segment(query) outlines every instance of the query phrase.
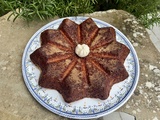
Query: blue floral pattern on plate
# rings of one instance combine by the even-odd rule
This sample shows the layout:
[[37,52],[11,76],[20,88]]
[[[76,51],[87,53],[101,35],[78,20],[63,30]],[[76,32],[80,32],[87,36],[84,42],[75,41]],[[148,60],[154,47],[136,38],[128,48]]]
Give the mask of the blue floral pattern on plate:
[[[51,22],[44,26],[35,33],[31,38],[26,46],[26,47],[23,54],[22,63],[22,71],[25,83],[28,89],[35,99],[43,106],[54,113],[65,117],[77,119],[86,119],[97,118],[108,114],[116,110],[126,103],[127,101],[131,96],[135,89],[137,85],[139,77],[139,63],[137,55],[132,45],[126,37],[118,29],[111,25],[107,23],[97,19],[91,18],[94,20],[98,27],[106,27],[110,26],[114,28],[115,28],[117,41],[118,41],[124,44],[130,49],[130,53],[127,57],[124,64],[126,69],[129,73],[129,77],[123,81],[114,85],[111,90],[110,95],[108,99],[104,100],[89,98],[85,98],[81,100],[74,102],[70,103],[66,103],[63,99],[63,97],[55,90],[47,89],[43,88],[38,85],[38,80],[40,75],[40,71],[31,61],[29,56],[33,52],[38,48],[40,47],[40,33],[47,29],[57,29],[58,27],[61,23],[64,18],[62,18]],[[66,17],[74,21],[79,24],[84,21],[88,17]]]

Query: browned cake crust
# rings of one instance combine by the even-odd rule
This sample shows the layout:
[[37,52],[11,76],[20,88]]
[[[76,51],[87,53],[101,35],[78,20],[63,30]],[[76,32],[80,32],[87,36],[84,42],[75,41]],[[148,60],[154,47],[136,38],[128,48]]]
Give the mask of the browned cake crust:
[[[41,74],[39,80],[39,85],[45,88],[56,89],[63,97],[66,102],[72,102],[86,97],[93,98],[98,98],[103,100],[108,98],[111,88],[114,84],[120,82],[124,80],[129,76],[123,64],[130,51],[125,45],[116,41],[116,34],[114,28],[110,27],[99,28],[90,17],[83,22],[79,25],[72,21],[68,19],[64,19],[61,24],[57,30],[50,29],[45,31],[41,33],[41,47],[34,51],[30,56],[32,62],[40,68]],[[90,54],[86,57],[80,57],[75,54],[75,48],[78,44],[87,44],[90,49]]]

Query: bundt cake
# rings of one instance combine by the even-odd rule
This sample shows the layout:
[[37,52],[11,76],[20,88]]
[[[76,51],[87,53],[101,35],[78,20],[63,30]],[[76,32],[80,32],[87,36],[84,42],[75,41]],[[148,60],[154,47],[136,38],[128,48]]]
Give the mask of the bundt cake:
[[80,24],[78,24],[71,20],[66,18],[62,22],[57,30],[51,29],[46,30],[42,32],[40,37],[41,41],[41,47],[35,50],[30,56],[31,61],[40,68],[41,72],[39,79],[39,83],[38,84],[42,87],[57,90],[63,97],[65,101],[69,103],[75,101],[79,100],[86,97],[89,98],[98,98],[102,100],[107,99],[109,95],[112,86],[116,83],[120,82],[124,80],[129,76],[124,66],[124,62],[130,51],[125,45],[121,43],[116,41],[116,35],[115,31],[113,27],[107,27],[99,28],[94,21],[90,18],[87,19]]

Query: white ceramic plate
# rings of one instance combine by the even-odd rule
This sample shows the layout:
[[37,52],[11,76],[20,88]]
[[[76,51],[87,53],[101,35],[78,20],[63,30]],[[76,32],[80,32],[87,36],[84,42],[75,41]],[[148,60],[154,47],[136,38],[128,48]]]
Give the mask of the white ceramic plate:
[[[119,83],[114,85],[111,90],[110,95],[106,100],[93,99],[89,98],[85,98],[83,99],[69,104],[65,102],[64,101],[61,95],[55,90],[48,89],[42,88],[38,85],[38,80],[40,73],[39,69],[32,63],[29,56],[33,52],[38,48],[40,47],[40,36],[41,32],[47,29],[57,29],[60,24],[64,18],[62,18],[51,22],[44,26],[35,33],[31,38],[26,46],[26,47],[23,54],[22,65],[22,70],[25,83],[28,89],[35,99],[43,106],[54,113],[65,117],[77,119],[88,119],[101,117],[110,113],[111,113],[121,107],[130,98],[136,87],[138,82],[139,76],[139,64],[138,60],[137,55],[133,47],[129,41],[119,30],[114,27],[116,31],[116,35],[117,41],[118,41],[126,45],[130,49],[130,53],[126,59],[124,65],[129,74],[129,77],[123,81]],[[113,26],[107,23],[97,19],[92,18],[98,26],[99,27]],[[74,21],[79,24],[80,23],[86,19],[88,18],[86,17],[67,17],[70,19]]]

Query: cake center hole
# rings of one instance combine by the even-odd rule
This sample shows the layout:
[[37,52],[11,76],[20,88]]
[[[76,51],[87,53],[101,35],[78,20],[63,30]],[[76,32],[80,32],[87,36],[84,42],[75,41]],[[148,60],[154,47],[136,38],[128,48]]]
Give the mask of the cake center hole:
[[85,57],[89,54],[90,50],[88,45],[84,44],[78,44],[75,49],[75,53],[80,57]]

